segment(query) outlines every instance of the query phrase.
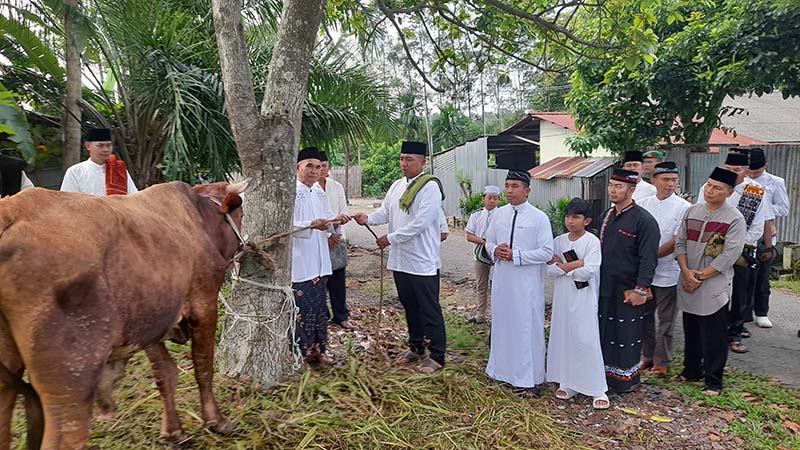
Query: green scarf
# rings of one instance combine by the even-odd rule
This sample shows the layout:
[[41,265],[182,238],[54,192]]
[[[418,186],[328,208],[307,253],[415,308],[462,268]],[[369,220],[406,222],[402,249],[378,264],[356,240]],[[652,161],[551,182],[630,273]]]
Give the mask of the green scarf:
[[442,201],[446,197],[440,180],[432,175],[421,175],[410,184],[399,200],[399,206],[404,212],[408,213],[411,206],[420,190],[430,181],[434,181],[438,184],[442,197]]

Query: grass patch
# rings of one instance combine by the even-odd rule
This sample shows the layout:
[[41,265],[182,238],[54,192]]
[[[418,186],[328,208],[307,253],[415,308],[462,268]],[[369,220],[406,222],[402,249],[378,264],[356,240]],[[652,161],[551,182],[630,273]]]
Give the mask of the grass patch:
[[795,280],[793,281],[770,281],[770,286],[774,288],[782,289],[790,291],[797,294],[800,294],[800,280]]
[[[683,395],[687,402],[698,402],[730,411],[730,421],[727,431],[743,439],[746,443],[748,449],[760,450],[775,449],[800,449],[800,392],[777,384],[765,377],[734,369],[725,369],[725,388],[719,397],[709,397],[702,394],[703,385],[695,383],[680,383],[668,378],[651,378],[646,381],[650,384],[661,386]],[[673,366],[677,368],[682,367],[682,354],[677,354]]]

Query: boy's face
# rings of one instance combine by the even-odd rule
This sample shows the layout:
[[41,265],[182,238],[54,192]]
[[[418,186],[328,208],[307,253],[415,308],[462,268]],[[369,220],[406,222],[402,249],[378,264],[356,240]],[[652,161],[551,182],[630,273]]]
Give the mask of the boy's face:
[[499,195],[489,194],[484,194],[482,200],[483,198],[483,205],[486,210],[491,210],[495,208],[498,204],[500,199]]
[[574,233],[581,232],[585,230],[591,222],[592,218],[588,218],[583,215],[565,215],[565,225],[568,231]]

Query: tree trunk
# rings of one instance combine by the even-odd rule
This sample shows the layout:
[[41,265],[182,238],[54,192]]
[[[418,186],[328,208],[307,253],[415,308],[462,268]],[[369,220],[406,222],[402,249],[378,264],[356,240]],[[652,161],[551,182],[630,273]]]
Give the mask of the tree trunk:
[[[234,138],[242,164],[242,173],[252,180],[246,196],[244,230],[252,239],[291,229],[296,188],[295,163],[299,143],[302,111],[311,59],[325,0],[285,0],[278,34],[271,61],[265,96],[259,115],[253,87],[252,74],[247,55],[240,0],[212,0],[212,7],[226,97],[226,105]],[[230,376],[245,375],[261,386],[274,385],[293,373],[293,355],[289,332],[294,316],[295,304],[290,290],[291,278],[290,241],[285,239],[268,251],[275,262],[275,272],[268,271],[253,256],[243,257],[238,276],[248,282],[235,282],[218,350],[218,361],[222,372]],[[271,287],[266,289],[252,283]]]
[[65,170],[69,167],[80,162],[81,150],[81,111],[80,106],[81,94],[81,60],[80,55],[73,32],[73,13],[78,7],[77,0],[64,0],[65,7],[64,18],[65,51],[66,59],[66,84],[64,100],[64,117],[63,122],[64,140],[63,166]]

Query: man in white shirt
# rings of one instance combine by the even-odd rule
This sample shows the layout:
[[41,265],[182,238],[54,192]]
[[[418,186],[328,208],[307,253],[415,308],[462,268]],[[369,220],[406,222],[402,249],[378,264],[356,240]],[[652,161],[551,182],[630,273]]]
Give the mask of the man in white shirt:
[[755,325],[764,328],[772,328],[772,323],[768,317],[770,292],[770,272],[773,261],[776,255],[775,245],[777,244],[777,229],[775,225],[775,218],[787,216],[789,212],[789,199],[784,179],[767,172],[768,165],[764,150],[760,148],[752,148],[750,153],[749,178],[767,188],[767,193],[774,218],[766,221],[763,235],[759,242],[757,256],[760,265],[755,276],[754,301]]
[[652,298],[645,303],[644,331],[642,347],[642,359],[640,370],[650,369],[651,375],[658,376],[665,375],[672,361],[672,350],[673,328],[677,313],[677,286],[680,269],[674,255],[675,236],[690,203],[675,194],[680,179],[677,166],[672,162],[663,162],[655,166],[651,179],[657,190],[657,194],[641,200],[639,204],[655,218],[659,226],[660,236],[658,255],[659,259],[651,287]]
[[332,272],[328,241],[328,232],[332,231],[332,221],[337,221],[342,225],[351,219],[343,213],[337,217],[332,213],[326,193],[316,184],[320,177],[321,163],[319,150],[314,147],[303,148],[298,154],[296,193],[294,215],[294,228],[311,228],[292,235],[292,288],[300,314],[296,340],[308,364],[332,364],[333,360],[326,354],[328,313],[326,295],[326,279]]
[[[729,153],[725,162],[725,169],[737,174],[737,183],[734,189],[734,193],[726,200],[729,205],[737,208],[743,215],[746,225],[745,246],[741,257],[734,266],[733,288],[729,318],[728,337],[730,350],[736,353],[747,353],[750,349],[741,343],[741,339],[750,337],[750,333],[744,325],[751,314],[752,308],[755,269],[757,265],[756,252],[757,244],[763,235],[765,221],[771,217],[772,211],[767,194],[767,189],[747,177],[749,166],[749,155],[745,153]],[[697,203],[705,203],[704,194],[705,185],[699,192]]]
[[[484,207],[471,214],[465,229],[467,241],[476,244],[476,252],[478,247],[486,245],[485,234],[488,226],[499,202],[500,187],[490,185],[485,187],[482,199]],[[469,319],[468,323],[484,323],[487,319],[489,278],[491,269],[491,256],[487,254],[480,260],[476,253],[474,266],[476,281],[475,287],[477,299],[476,315]]]
[[[387,268],[392,271],[399,298],[404,308],[409,334],[409,351],[399,356],[396,361],[401,365],[423,360],[416,368],[420,373],[431,373],[441,369],[445,362],[446,340],[445,324],[439,300],[439,279],[441,235],[440,228],[441,203],[444,198],[440,183],[436,178],[423,174],[427,151],[426,144],[418,142],[403,142],[400,157],[400,167],[404,177],[393,183],[378,210],[368,215],[360,213],[355,216],[356,223],[374,225],[389,224],[389,234],[378,239],[377,243],[380,248],[390,247]],[[425,359],[425,342],[426,337],[430,342],[428,346],[430,357]]]
[[[328,243],[331,254],[332,273],[327,280],[327,286],[332,312],[332,322],[345,329],[353,329],[349,321],[349,312],[346,301],[346,257],[347,253],[345,232],[343,227],[336,225],[328,237]],[[321,171],[318,186],[326,193],[333,215],[349,214],[345,190],[341,183],[329,177],[329,162],[326,152],[320,150],[321,162]],[[334,252],[339,252],[339,256],[334,259]]]
[[67,192],[78,192],[98,196],[134,194],[138,191],[122,160],[117,160],[113,153],[111,129],[90,129],[84,144],[89,153],[89,159],[68,168],[64,176],[60,190]]
[[626,151],[624,157],[622,168],[631,171],[638,173],[638,181],[632,197],[636,203],[645,198],[656,194],[656,189],[653,185],[642,179],[643,165],[643,155],[641,151]]

